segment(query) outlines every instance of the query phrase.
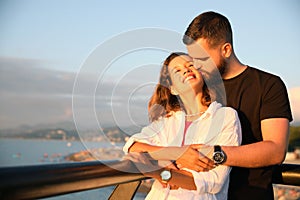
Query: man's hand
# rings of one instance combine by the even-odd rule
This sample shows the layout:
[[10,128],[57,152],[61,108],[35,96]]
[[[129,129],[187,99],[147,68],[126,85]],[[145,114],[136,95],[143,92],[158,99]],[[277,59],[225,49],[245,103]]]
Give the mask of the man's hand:
[[207,171],[208,171],[214,168],[215,166],[214,162],[210,159],[200,152],[197,150],[204,147],[204,145],[198,144],[194,144],[192,145],[186,146],[184,147],[185,149],[176,161],[176,164],[179,169],[185,168],[193,170],[198,172]]

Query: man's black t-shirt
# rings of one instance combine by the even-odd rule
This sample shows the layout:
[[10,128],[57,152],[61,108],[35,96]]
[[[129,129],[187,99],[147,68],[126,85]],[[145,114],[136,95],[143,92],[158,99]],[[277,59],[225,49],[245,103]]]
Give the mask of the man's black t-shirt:
[[[240,118],[242,129],[242,145],[258,142],[262,141],[261,124],[261,120],[272,118],[286,118],[290,121],[292,121],[292,116],[287,91],[285,85],[279,77],[248,66],[246,70],[239,75],[231,79],[224,80],[227,101],[227,105],[236,109]],[[265,199],[273,199],[272,179],[273,167],[251,168],[245,168],[233,167],[230,176],[229,199]],[[277,155],[269,155],[273,157]]]

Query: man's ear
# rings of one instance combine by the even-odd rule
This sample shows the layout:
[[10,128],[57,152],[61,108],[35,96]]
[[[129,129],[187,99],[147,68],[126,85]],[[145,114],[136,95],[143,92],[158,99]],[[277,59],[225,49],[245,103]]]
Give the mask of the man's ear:
[[232,45],[229,43],[225,43],[222,47],[222,56],[226,58],[229,58],[231,56],[232,52]]
[[179,94],[173,86],[170,87],[171,93],[173,95],[179,95]]

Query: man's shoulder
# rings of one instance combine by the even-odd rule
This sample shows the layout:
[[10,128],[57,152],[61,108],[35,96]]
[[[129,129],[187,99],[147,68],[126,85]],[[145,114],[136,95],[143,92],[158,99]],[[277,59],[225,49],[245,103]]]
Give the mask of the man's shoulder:
[[230,79],[223,80],[226,87],[236,87],[237,85],[244,84],[249,84],[253,85],[253,83],[255,83],[259,85],[263,85],[271,81],[271,82],[276,81],[274,82],[281,81],[281,78],[278,76],[270,72],[254,67],[247,65],[247,68],[242,73],[237,76]]
[[249,75],[255,75],[261,77],[269,78],[273,78],[278,79],[279,77],[279,76],[274,74],[270,72],[264,71],[266,70],[259,69],[255,67],[248,66],[249,70],[248,76]]
[[255,86],[256,87],[262,86],[264,88],[267,86],[273,87],[271,86],[275,85],[279,85],[283,86],[285,85],[281,78],[277,75],[270,72],[264,71],[264,70],[253,67],[249,67],[249,70],[247,74],[247,79],[251,81],[256,83]]

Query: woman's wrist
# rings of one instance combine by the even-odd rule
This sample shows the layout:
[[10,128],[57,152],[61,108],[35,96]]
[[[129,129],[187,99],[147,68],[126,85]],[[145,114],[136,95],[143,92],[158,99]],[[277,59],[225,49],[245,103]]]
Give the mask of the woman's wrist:
[[180,147],[176,147],[170,146],[172,147],[162,147],[156,150],[157,151],[148,152],[151,157],[156,160],[176,160],[184,153],[185,149],[186,148]]

